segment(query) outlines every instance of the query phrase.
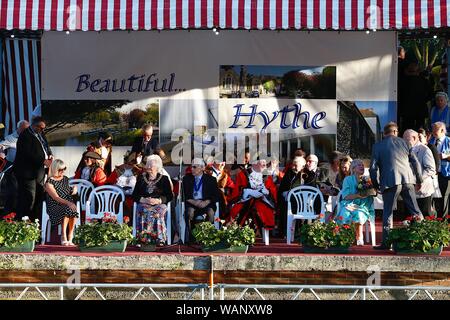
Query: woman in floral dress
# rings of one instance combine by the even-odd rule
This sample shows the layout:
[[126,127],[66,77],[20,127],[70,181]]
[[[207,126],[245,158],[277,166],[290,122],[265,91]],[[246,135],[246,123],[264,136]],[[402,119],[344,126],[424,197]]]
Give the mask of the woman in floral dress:
[[136,226],[138,235],[143,230],[151,231],[157,234],[157,244],[162,247],[167,239],[166,225],[165,221],[167,212],[167,204],[172,200],[173,196],[170,182],[168,177],[159,173],[162,169],[162,162],[160,157],[156,155],[150,155],[147,160],[144,172],[138,177],[132,197],[138,203],[137,208],[137,219]]

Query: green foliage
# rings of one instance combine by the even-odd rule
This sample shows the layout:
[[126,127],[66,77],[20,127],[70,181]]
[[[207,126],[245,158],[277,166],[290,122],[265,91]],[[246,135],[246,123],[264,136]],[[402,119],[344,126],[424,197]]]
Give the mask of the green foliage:
[[37,241],[40,237],[39,224],[37,220],[34,223],[29,220],[17,221],[8,220],[0,221],[0,246],[11,247],[18,246],[30,241]]
[[96,221],[79,226],[75,231],[74,243],[83,245],[87,247],[102,246],[106,245],[112,241],[123,241],[125,240],[130,241],[133,239],[132,232],[132,228],[126,224],[121,224],[114,222],[105,222],[101,223]]
[[323,223],[317,220],[310,224],[304,224],[301,228],[301,243],[305,246],[324,248],[337,247],[348,247],[352,245],[355,239],[355,229],[354,225],[339,225],[335,222],[331,221],[328,223]]
[[432,249],[435,249],[441,246],[448,246],[450,241],[450,232],[449,225],[446,220],[439,218],[439,220],[432,217],[428,217],[424,220],[420,221],[415,221],[410,217],[405,220],[402,227],[392,229],[389,234],[387,242],[390,245],[395,243],[398,249],[417,250],[417,251],[426,252]]
[[417,61],[418,61],[419,69],[423,70],[429,66],[433,66],[437,62],[439,65],[441,58],[445,51],[445,38],[431,39],[425,39],[407,39],[400,42],[401,46],[403,46],[406,52],[406,59],[410,60],[414,56]]
[[254,230],[250,228],[250,226],[246,225],[243,227],[239,226],[236,222],[228,223],[230,224],[224,226],[219,230],[216,229],[212,223],[208,222],[203,222],[195,226],[192,232],[197,242],[206,247],[210,247],[222,242],[229,246],[237,246],[252,245],[255,241],[255,234]]

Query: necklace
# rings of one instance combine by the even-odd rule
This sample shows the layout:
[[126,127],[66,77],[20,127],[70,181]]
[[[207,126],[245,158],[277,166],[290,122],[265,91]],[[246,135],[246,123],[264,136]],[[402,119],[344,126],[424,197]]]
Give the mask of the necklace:
[[152,179],[154,180],[150,179],[149,181],[149,176],[148,174],[144,174],[143,177],[144,180],[147,185],[147,191],[150,195],[151,194],[153,193],[155,188],[156,188],[156,184],[159,182],[162,177],[162,175],[156,176],[158,178]]
[[197,184],[196,180],[198,180],[194,178],[194,198],[196,198],[199,194],[199,192],[202,186],[203,182],[202,176],[199,180],[198,178],[199,182]]

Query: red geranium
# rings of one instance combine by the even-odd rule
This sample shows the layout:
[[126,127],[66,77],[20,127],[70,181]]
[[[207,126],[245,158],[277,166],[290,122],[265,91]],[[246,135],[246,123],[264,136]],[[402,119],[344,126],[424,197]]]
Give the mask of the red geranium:
[[350,226],[348,225],[343,225],[343,228],[346,229],[350,229]]
[[16,217],[16,213],[14,212],[12,212],[2,218],[4,219],[4,220],[9,223],[12,223],[14,218]]

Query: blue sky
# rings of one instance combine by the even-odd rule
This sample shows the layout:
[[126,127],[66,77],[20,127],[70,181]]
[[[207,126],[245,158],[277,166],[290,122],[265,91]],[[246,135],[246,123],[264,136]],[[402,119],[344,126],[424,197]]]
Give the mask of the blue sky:
[[[297,70],[301,70],[308,74],[311,74],[315,72],[321,73],[324,67],[308,66],[254,66],[248,65],[246,66],[248,74],[259,75],[263,75],[282,76],[286,73],[290,71]],[[240,65],[233,66],[234,71],[239,74],[240,70]]]
[[367,109],[372,108],[373,110],[379,117],[381,129],[390,121],[397,121],[397,101],[356,101],[355,103],[359,109]]

